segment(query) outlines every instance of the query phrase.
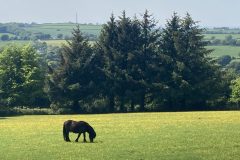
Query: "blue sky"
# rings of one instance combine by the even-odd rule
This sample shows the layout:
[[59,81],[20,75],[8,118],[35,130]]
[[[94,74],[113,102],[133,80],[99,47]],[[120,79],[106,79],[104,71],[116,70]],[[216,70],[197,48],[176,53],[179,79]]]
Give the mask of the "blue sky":
[[116,15],[120,15],[122,10],[126,10],[127,15],[131,17],[135,14],[139,16],[147,8],[159,22],[160,25],[165,25],[166,19],[170,18],[174,11],[183,16],[187,11],[191,14],[194,20],[199,21],[201,26],[221,26],[240,27],[240,0],[0,0],[0,23],[7,22],[29,22],[27,23],[35,22],[39,23],[58,22],[68,22],[70,21],[75,22],[76,11],[78,14],[78,21],[81,23],[105,23],[112,12]]

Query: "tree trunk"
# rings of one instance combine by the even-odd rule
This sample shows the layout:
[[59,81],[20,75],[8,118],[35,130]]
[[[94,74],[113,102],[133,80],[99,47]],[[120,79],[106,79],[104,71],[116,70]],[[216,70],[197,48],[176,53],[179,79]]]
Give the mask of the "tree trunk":
[[145,111],[145,92],[144,90],[140,97],[140,110],[141,112]]
[[75,113],[80,113],[80,108],[78,100],[75,100],[72,107],[72,111]]
[[124,112],[124,97],[122,97],[124,96],[120,97],[120,112]]
[[134,112],[134,102],[135,101],[131,100],[131,112]]
[[115,104],[115,99],[114,95],[111,94],[109,97],[109,112],[112,113],[114,112]]

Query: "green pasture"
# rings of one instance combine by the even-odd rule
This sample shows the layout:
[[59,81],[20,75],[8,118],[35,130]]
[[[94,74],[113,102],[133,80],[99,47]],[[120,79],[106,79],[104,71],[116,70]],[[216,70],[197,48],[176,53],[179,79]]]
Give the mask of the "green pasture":
[[47,41],[43,41],[47,43],[47,45],[58,46],[60,46],[67,43],[66,40],[45,40]]
[[0,41],[0,48],[8,45],[20,45],[31,44],[32,42],[33,41],[21,40],[14,40],[12,41]]
[[[223,55],[229,55],[235,57],[239,57],[240,49],[240,47],[236,46],[207,46],[208,49],[214,49],[214,50],[210,56],[215,57],[219,57]],[[15,41],[0,41],[0,48],[10,44],[14,44],[21,45],[32,43],[31,41],[17,40],[13,40]],[[49,45],[56,46],[61,46],[62,44],[66,44],[66,40],[47,40],[43,41],[45,42]],[[91,41],[89,42],[92,44],[95,42]]]
[[239,57],[240,49],[240,47],[236,46],[207,46],[208,49],[212,49],[214,50],[210,56],[215,57],[219,57],[225,55],[229,55],[233,57]]
[[215,39],[217,39],[224,40],[227,36],[231,35],[232,37],[232,38],[236,39],[240,39],[240,34],[204,34],[204,39],[209,40],[213,37],[215,37]]
[[9,33],[0,33],[0,37],[3,35],[8,35],[10,37],[14,37],[16,35]]
[[[68,35],[70,36],[72,32],[72,29],[76,27],[76,24],[74,23],[48,23],[44,24],[38,24],[32,25],[31,27],[27,27],[23,28],[27,31],[29,31],[35,33],[41,32],[47,34],[51,34],[53,36],[57,36],[59,34]],[[88,33],[90,34],[99,35],[101,29],[101,25],[96,25],[84,24],[80,24],[80,28],[82,32]]]
[[215,33],[219,32],[219,33],[234,34],[239,34],[240,33],[240,29],[238,28],[234,28],[236,29],[232,28],[227,29],[217,28],[206,28],[206,31],[211,32],[215,32]]
[[[175,159],[190,160],[214,159],[217,160],[240,159],[240,112],[236,111],[230,112],[203,112],[147,113],[115,114],[85,115],[63,115],[41,116],[24,116],[0,118],[0,159],[3,160],[44,160],[48,159],[55,160],[80,160],[91,159],[95,160],[132,159],[140,160],[151,159],[162,160],[166,159],[175,160]],[[77,135],[73,134],[69,135],[72,142],[67,142],[63,141],[62,130],[62,125],[64,121],[69,119],[78,120],[84,120],[90,123],[95,129],[97,136],[94,143],[82,143],[83,137],[80,137],[80,143],[73,142]]]
[[[67,44],[67,41],[65,40],[45,40],[44,42],[48,43],[47,44],[47,45],[58,46],[60,47],[61,46],[64,44]],[[89,41],[90,45],[96,44],[95,43],[95,41]]]

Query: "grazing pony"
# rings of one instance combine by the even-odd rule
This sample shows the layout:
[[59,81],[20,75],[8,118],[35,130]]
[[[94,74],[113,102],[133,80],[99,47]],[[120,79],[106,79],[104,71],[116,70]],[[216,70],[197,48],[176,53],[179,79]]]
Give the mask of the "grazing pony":
[[68,120],[64,122],[63,127],[63,136],[65,141],[70,142],[69,136],[69,132],[78,133],[78,136],[76,140],[75,139],[75,143],[76,141],[77,143],[80,136],[82,132],[84,136],[84,142],[86,142],[86,137],[85,133],[88,132],[89,136],[90,142],[93,142],[93,140],[96,136],[96,134],[94,130],[88,123],[83,121],[78,121]]

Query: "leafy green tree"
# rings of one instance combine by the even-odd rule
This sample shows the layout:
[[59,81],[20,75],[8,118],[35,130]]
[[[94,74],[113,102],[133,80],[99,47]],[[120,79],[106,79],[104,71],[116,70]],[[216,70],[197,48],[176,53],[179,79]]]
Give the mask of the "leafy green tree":
[[230,55],[224,55],[222,56],[217,59],[217,63],[222,66],[224,66],[228,65],[231,61],[232,59]]
[[59,33],[61,34],[57,34],[57,39],[63,39],[63,34]]
[[231,93],[230,102],[236,103],[238,108],[239,108],[240,102],[240,78],[236,78],[238,79],[233,80],[231,84],[231,91],[232,89]]
[[235,71],[235,73],[240,74],[240,62],[236,61],[231,61],[226,67],[227,69],[231,69]]
[[18,47],[16,46],[9,46],[4,48],[0,55],[0,87],[1,93],[0,93],[2,105],[13,106],[40,106],[47,105],[47,97],[44,96],[43,88],[44,86],[44,72],[40,66],[40,62],[39,55],[33,47],[29,46]]
[[1,37],[1,40],[4,41],[8,41],[9,39],[9,35],[5,34],[4,33]]

